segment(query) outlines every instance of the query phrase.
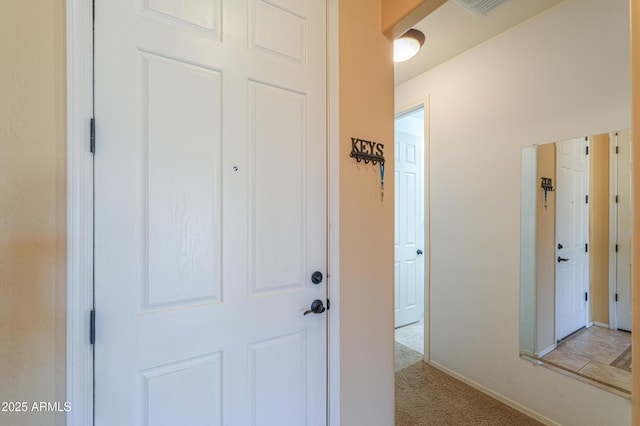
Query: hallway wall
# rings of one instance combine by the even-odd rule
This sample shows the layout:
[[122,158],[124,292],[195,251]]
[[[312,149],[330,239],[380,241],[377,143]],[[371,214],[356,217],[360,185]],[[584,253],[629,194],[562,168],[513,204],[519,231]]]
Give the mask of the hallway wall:
[[431,356],[433,361],[563,425],[629,425],[631,420],[630,401],[524,361],[518,358],[521,148],[527,146],[630,127],[629,4],[627,0],[567,0],[562,3],[397,88],[396,105],[405,105],[428,95],[431,101]]
[[[382,35],[380,28],[381,3],[364,0],[340,0],[339,16],[340,140],[340,273],[340,384],[341,424],[345,426],[374,424],[391,425],[394,420],[393,271],[393,163],[393,79],[392,42]],[[372,164],[357,163],[351,156],[351,136],[384,144],[385,168],[385,198],[381,200],[379,167]]]

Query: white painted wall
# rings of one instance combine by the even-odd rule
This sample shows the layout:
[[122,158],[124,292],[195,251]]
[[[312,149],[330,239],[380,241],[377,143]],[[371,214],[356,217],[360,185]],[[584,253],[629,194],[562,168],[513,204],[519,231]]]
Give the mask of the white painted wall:
[[521,360],[518,355],[519,332],[520,214],[521,150],[525,146],[630,127],[630,81],[628,0],[567,0],[561,4],[398,87],[396,91],[396,106],[406,105],[427,96],[431,99],[431,328],[431,359],[437,363],[563,425],[627,425],[631,423],[630,401]]

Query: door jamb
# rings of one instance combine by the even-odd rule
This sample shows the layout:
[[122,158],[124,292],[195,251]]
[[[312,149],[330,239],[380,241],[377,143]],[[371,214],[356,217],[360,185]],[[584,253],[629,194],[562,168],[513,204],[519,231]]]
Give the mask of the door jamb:
[[67,187],[67,265],[66,388],[67,400],[73,408],[67,415],[66,422],[68,426],[93,424],[93,347],[90,343],[89,319],[93,304],[93,156],[90,151],[90,120],[93,115],[93,3],[83,0],[66,0],[66,26],[67,144],[67,167],[66,171]]
[[327,135],[327,222],[328,297],[331,302],[331,310],[328,316],[327,361],[327,378],[328,382],[327,391],[327,419],[329,425],[340,426],[340,420],[340,309],[340,168],[339,83],[339,62],[338,55],[339,43],[338,20],[339,0],[327,0],[327,54],[326,58],[327,78],[327,97],[326,101]]
[[[66,0],[67,106],[67,262],[66,393],[73,410],[67,413],[66,426],[93,424],[94,397],[93,374],[93,346],[89,341],[89,319],[93,304],[93,156],[89,150],[90,120],[93,116],[93,4],[84,0]],[[328,0],[327,5],[327,80],[328,190],[328,295],[333,304],[328,327],[328,383],[327,407],[329,424],[340,426],[340,365],[339,266],[339,107],[338,26],[338,0]]]
[[[615,246],[617,242],[617,204],[611,201],[611,195],[609,198],[609,296],[609,328],[617,331],[617,304],[615,300],[615,295],[617,291],[617,254],[615,251]],[[615,132],[609,134],[609,167],[610,171],[609,182],[609,194],[618,194],[617,182],[618,170],[618,162],[615,154],[615,150],[617,146],[617,137]]]
[[424,115],[423,173],[423,210],[425,218],[423,241],[424,249],[424,299],[423,303],[424,315],[424,352],[423,361],[429,363],[430,361],[430,339],[431,319],[430,296],[431,253],[430,228],[431,224],[430,205],[430,101],[430,97],[428,96],[416,101],[396,108],[394,117],[396,117],[411,110],[423,107]]

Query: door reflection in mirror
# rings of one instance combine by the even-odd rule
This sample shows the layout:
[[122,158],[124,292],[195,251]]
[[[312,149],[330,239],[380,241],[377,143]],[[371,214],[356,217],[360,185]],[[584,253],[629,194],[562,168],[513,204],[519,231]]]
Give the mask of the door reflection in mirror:
[[[589,356],[595,358],[597,352],[606,350],[610,358],[615,351],[606,345],[615,342],[623,353],[627,336],[613,330],[631,331],[631,289],[630,285],[631,245],[630,129],[577,138],[524,148],[522,156],[520,352],[523,356],[548,363],[560,356],[581,355],[579,347],[588,348]],[[573,366],[571,371],[600,383],[602,378],[590,373],[588,362],[578,368]],[[574,339],[585,340],[589,335],[599,340],[597,345],[591,344],[564,343]],[[626,392],[625,386],[615,383],[612,388]],[[553,191],[540,183],[553,181]],[[573,337],[584,329],[591,331]],[[557,367],[564,369],[561,361]]]

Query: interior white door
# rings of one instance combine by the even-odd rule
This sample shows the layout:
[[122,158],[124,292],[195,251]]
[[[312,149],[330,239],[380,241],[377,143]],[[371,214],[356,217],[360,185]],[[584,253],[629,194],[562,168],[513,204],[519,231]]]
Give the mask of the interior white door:
[[326,327],[328,312],[303,315],[316,298],[326,305],[326,279],[316,285],[310,280],[314,270],[326,275],[326,170],[325,2],[321,0],[236,1],[208,0],[95,0],[95,109],[97,124],[97,145],[95,157],[95,425],[177,425],[326,425],[327,344]]
[[631,176],[631,130],[617,132],[617,144],[618,148],[617,161],[617,193],[618,197],[616,205],[617,220],[616,241],[617,248],[616,257],[616,288],[617,300],[616,304],[617,328],[628,331],[632,331],[632,304],[631,271],[632,251],[631,241],[633,222],[632,223]]
[[395,326],[398,327],[420,321],[424,314],[423,302],[424,282],[424,224],[422,171],[423,157],[422,151],[424,136],[424,109],[420,108],[396,118],[395,135],[395,229],[394,237],[395,268]]
[[587,141],[583,137],[556,143],[556,339],[562,339],[587,324],[588,253],[585,246],[588,242],[588,206],[587,202],[588,176],[588,164],[586,152]]

